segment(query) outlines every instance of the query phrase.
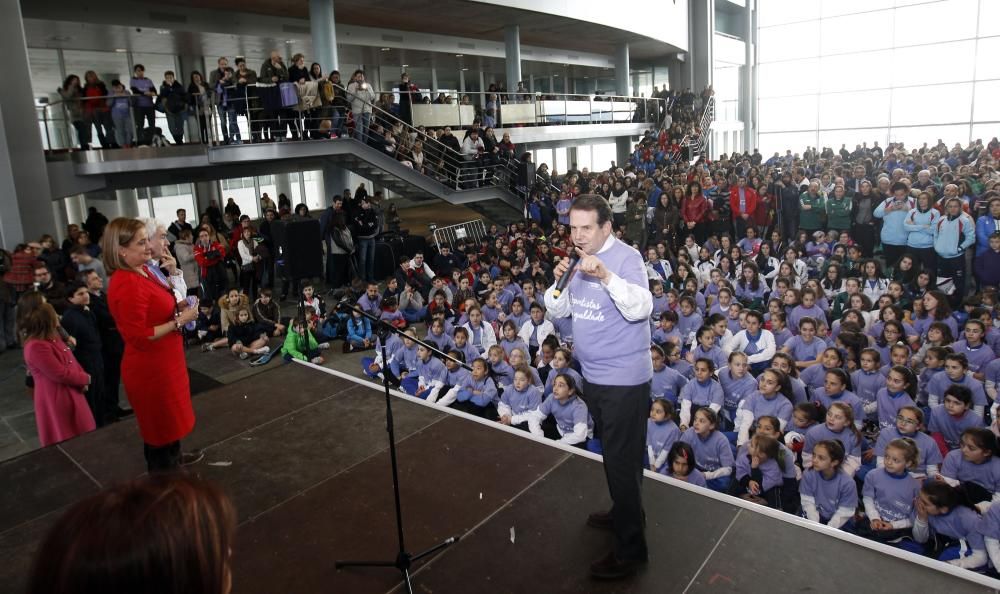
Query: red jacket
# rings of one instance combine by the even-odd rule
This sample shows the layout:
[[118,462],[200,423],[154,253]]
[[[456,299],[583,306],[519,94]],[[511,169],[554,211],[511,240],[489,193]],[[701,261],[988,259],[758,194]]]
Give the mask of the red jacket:
[[730,188],[730,203],[733,219],[739,217],[743,214],[754,215],[757,209],[759,197],[755,190],[748,186],[744,186],[746,207],[745,212],[740,210],[739,189],[737,185]]
[[[217,265],[223,261],[225,256],[226,250],[224,246],[218,242],[213,241],[207,248],[199,243],[195,243],[194,248],[194,257],[199,266],[202,278],[206,278],[208,268]],[[211,251],[219,252],[217,255],[208,256]]]
[[701,223],[706,221],[710,206],[709,200],[702,195],[699,195],[693,199],[689,196],[685,196],[682,200],[681,205],[681,216],[685,222]]

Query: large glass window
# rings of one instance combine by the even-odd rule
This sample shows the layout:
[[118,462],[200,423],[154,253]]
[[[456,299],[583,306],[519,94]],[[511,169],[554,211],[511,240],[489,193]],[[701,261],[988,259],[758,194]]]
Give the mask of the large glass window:
[[[253,176],[243,178],[225,179],[220,181],[223,203],[228,202],[228,198],[232,197],[236,203],[240,206],[241,212],[248,215],[252,218],[256,218],[260,217],[259,204]],[[269,194],[276,203],[276,193],[272,190]]]
[[[995,0],[759,0],[758,111],[759,147],[765,152],[803,151],[806,146],[852,146],[864,141],[901,141],[918,146],[941,138],[949,145],[968,142],[971,134],[992,138],[1000,113],[996,98],[1000,90],[1000,63],[994,58],[1000,51],[1000,3]],[[782,147],[779,142],[798,142]]]

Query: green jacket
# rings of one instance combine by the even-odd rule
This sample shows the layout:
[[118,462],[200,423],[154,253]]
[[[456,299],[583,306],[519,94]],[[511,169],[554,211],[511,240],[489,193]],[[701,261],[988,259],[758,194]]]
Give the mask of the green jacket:
[[843,198],[839,200],[832,196],[827,198],[826,205],[826,211],[828,219],[827,224],[829,229],[838,230],[849,230],[851,227],[851,219],[852,201],[850,197],[845,194]]
[[641,242],[645,231],[646,217],[645,219],[646,210],[645,205],[637,202],[633,200],[628,203],[626,211],[625,232],[625,237],[631,241]]
[[807,191],[800,194],[800,206],[810,205],[812,209],[801,209],[799,214],[800,218],[799,225],[801,229],[812,230],[818,230],[823,228],[823,222],[825,214],[825,200],[822,194],[818,194],[813,198]]
[[306,337],[302,337],[295,331],[290,329],[287,335],[281,350],[283,355],[289,355],[294,358],[304,361],[310,361],[307,353],[318,349],[318,342],[309,330],[306,331]]

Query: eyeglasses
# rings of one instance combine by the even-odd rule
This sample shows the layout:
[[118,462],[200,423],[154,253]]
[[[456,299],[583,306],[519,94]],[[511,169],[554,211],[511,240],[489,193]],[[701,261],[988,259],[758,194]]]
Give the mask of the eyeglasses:
[[918,420],[905,417],[901,415],[897,415],[895,419],[897,423],[901,423],[905,425],[913,426],[917,426],[919,424]]

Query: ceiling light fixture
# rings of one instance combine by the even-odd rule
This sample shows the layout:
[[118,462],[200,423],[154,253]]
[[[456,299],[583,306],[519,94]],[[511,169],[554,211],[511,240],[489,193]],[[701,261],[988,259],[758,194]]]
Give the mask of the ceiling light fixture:
[[381,51],[386,52],[391,51],[391,48],[389,47],[383,47],[382,46]]
[[167,35],[171,33],[171,31],[167,29],[159,29],[158,28],[157,33],[163,35]]
[[285,44],[290,44],[288,45],[295,43],[295,41],[291,39],[287,40],[285,40]]
[[118,53],[126,53],[128,50],[124,48],[115,48],[115,50],[114,51]]
[[462,58],[460,57],[464,57],[464,54],[455,54],[455,57]]
[[401,66],[402,68],[406,68],[410,66],[407,64],[402,64]]
[[463,71],[467,71],[470,69],[466,67],[461,69]]

